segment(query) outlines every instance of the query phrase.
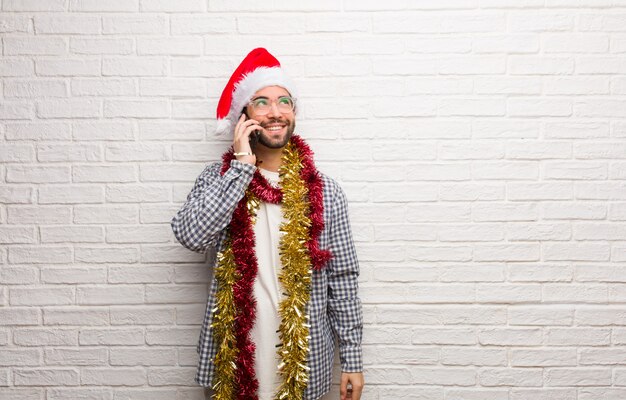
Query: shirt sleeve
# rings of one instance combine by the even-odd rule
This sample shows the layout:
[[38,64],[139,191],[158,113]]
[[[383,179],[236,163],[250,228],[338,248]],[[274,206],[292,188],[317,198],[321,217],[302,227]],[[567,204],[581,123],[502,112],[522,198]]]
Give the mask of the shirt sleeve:
[[333,256],[327,267],[329,283],[328,295],[329,299],[328,310],[331,325],[338,338],[341,367],[343,372],[359,372],[363,370],[362,353],[362,336],[363,322],[361,302],[358,296],[358,286],[359,266],[349,221],[346,195],[337,184],[336,195],[333,202],[332,216],[330,228],[330,245]]
[[235,208],[245,194],[246,189],[253,177],[256,167],[250,164],[244,163],[237,160],[232,160],[229,169],[223,176],[220,174],[221,164],[217,163],[207,166],[196,180],[193,188],[187,197],[186,201],[170,222],[175,238],[185,247],[196,252],[205,253],[209,247],[215,247],[219,234],[230,222]]

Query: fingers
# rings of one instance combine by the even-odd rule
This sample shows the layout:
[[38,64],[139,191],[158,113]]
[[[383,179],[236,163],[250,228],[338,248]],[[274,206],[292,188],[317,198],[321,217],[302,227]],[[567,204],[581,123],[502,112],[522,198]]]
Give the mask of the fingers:
[[242,114],[235,128],[234,135],[234,143],[239,142],[245,140],[249,140],[249,136],[254,130],[261,129],[260,125],[259,125],[258,121],[251,119],[246,119],[245,114]]
[[342,374],[341,376],[340,387],[340,399],[342,400],[346,400],[348,399],[347,394],[347,386],[349,379],[349,378],[346,374]]

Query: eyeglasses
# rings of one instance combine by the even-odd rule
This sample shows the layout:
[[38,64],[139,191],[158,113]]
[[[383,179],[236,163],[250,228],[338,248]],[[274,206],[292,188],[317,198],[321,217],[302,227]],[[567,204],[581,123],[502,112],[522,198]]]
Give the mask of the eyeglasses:
[[294,99],[288,96],[282,96],[275,100],[270,100],[265,97],[259,97],[250,101],[248,105],[251,107],[255,114],[260,115],[265,115],[270,112],[272,103],[275,103],[279,112],[284,113],[289,113],[293,111],[295,107]]

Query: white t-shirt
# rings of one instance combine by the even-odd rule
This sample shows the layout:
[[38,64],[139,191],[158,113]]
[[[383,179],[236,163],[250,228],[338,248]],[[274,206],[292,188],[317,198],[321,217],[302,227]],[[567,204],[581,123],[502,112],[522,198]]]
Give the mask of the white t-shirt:
[[[253,291],[256,302],[256,322],[251,331],[251,341],[256,344],[255,357],[255,372],[259,383],[258,400],[272,400],[281,381],[278,371],[279,358],[277,352],[280,341],[278,330],[280,322],[280,317],[278,311],[279,302],[282,297],[282,291],[278,278],[282,268],[280,260],[278,247],[281,233],[279,227],[283,220],[281,205],[261,202],[257,215],[254,230],[256,242],[255,248],[258,261],[258,273],[254,283]],[[279,173],[260,169],[261,174],[274,186],[278,187]]]

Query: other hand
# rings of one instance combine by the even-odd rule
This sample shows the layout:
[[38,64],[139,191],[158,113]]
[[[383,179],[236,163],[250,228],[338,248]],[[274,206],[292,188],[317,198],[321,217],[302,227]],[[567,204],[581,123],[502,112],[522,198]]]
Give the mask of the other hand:
[[364,380],[363,373],[361,372],[350,373],[342,372],[341,376],[340,389],[340,400],[360,400],[364,385]]

